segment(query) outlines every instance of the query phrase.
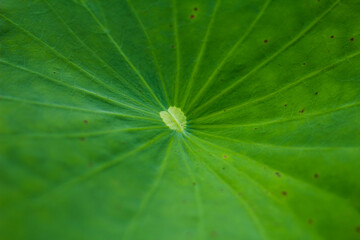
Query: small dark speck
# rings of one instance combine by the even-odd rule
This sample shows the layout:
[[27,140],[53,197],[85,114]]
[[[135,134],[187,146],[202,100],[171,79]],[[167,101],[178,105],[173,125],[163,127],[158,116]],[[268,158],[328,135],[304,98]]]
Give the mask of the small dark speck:
[[254,130],[257,130],[257,128],[254,128]]
[[190,19],[192,19],[196,16],[192,15],[191,14]]
[[313,93],[316,95],[318,95],[318,92]]
[[194,182],[191,184],[195,186],[196,184],[196,182]]
[[56,72],[53,72],[53,74],[56,74]]
[[80,138],[81,141],[85,141],[86,139],[83,137]]
[[281,177],[281,174],[279,172],[275,172],[275,174],[279,177]]
[[88,120],[84,120],[84,123],[87,124],[88,124]]
[[314,178],[318,178],[320,176],[318,174],[314,174]]
[[312,218],[311,220],[310,218],[308,221],[309,224],[312,224],[313,222]]
[[197,11],[199,9],[196,7],[195,6],[194,11]]
[[305,61],[302,65],[305,66],[307,65]]
[[303,109],[298,112],[300,113],[304,113],[305,109],[303,107]]
[[171,48],[174,48],[174,45],[172,45]]
[[283,196],[287,196],[287,192],[285,191],[283,191],[282,194]]
[[354,38],[350,38],[350,41],[353,42],[354,40]]
[[287,107],[287,104],[285,104],[284,107]]
[[266,39],[265,38],[264,43],[268,43],[268,40]]
[[335,37],[332,35],[329,37],[333,39]]
[[357,233],[360,233],[360,226],[357,226],[355,230],[356,230]]

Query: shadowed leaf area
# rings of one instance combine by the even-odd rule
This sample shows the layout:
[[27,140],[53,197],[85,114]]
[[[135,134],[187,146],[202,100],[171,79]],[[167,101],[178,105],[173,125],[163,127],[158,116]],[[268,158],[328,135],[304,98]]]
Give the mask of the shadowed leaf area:
[[89,240],[112,239],[135,240],[177,240],[234,239],[255,240],[360,239],[360,4],[358,0],[306,0],[296,1],[274,0],[37,0],[1,0],[0,8],[0,238],[6,240],[39,240],[60,239]]

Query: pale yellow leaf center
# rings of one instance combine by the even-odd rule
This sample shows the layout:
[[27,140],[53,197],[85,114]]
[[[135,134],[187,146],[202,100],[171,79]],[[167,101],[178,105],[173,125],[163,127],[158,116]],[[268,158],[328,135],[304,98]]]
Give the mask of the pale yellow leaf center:
[[174,107],[169,107],[167,111],[162,111],[160,112],[160,116],[165,124],[166,124],[169,128],[178,132],[183,132],[186,127],[186,117],[180,108],[175,107],[173,106]]

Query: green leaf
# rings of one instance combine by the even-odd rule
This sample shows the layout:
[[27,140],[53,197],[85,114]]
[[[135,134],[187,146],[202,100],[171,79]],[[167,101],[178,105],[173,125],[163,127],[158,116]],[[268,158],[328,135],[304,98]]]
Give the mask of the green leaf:
[[[0,238],[15,240],[83,239],[90,240],[107,239],[142,240],[227,239],[265,240],[292,239],[360,239],[360,6],[358,0],[244,0],[240,1],[220,0],[73,0],[1,0],[0,6]],[[179,109],[169,117],[169,106]]]

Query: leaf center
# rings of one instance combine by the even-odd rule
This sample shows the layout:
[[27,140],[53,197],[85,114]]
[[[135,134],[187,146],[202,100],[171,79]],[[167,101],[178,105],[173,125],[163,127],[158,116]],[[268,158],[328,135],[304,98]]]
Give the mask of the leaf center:
[[163,121],[169,128],[178,132],[182,132],[185,130],[186,126],[186,117],[180,108],[173,106],[174,107],[169,107],[167,111],[161,111],[159,114]]

